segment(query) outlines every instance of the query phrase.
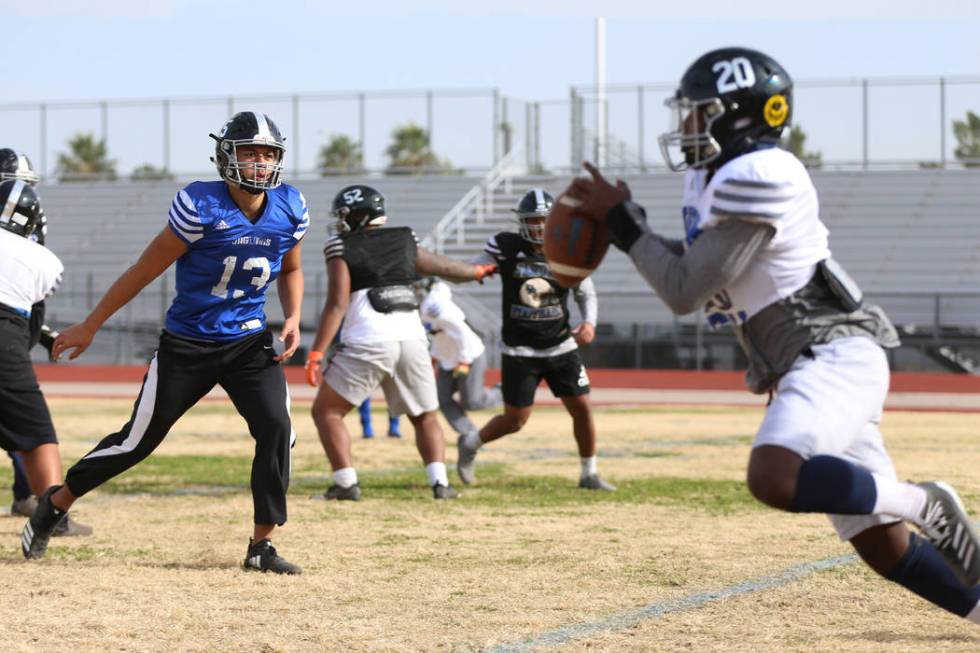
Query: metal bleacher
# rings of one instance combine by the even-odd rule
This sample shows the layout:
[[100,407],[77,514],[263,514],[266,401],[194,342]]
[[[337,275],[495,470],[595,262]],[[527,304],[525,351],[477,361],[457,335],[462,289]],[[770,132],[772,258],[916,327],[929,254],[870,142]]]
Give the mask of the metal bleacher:
[[[812,171],[812,176],[820,198],[822,219],[831,231],[830,241],[833,254],[862,286],[869,298],[883,306],[896,322],[933,326],[938,309],[943,324],[973,328],[980,324],[980,170],[936,170],[848,172]],[[615,323],[671,323],[674,319],[664,305],[655,299],[627,257],[613,247],[594,278],[600,297],[600,320]],[[516,177],[498,189],[483,219],[465,224],[463,243],[447,243],[445,253],[463,258],[477,252],[489,235],[505,229],[515,229],[511,211],[525,190],[538,185],[558,194],[568,183],[568,177]],[[682,176],[673,174],[626,176],[635,200],[646,208],[651,228],[665,236],[679,238],[683,233],[679,211]],[[489,304],[499,301],[491,288],[473,290],[473,294]]]
[[[41,186],[40,191],[50,227],[47,244],[64,262],[66,271],[62,289],[49,301],[48,314],[58,321],[69,322],[82,318],[117,276],[136,260],[147,243],[165,226],[171,201],[184,182],[162,182],[102,183],[68,183]],[[421,237],[428,233],[451,205],[479,180],[473,178],[453,176],[393,176],[381,178],[326,178],[298,183],[311,210],[312,225],[304,250],[303,266],[309,293],[325,292],[325,268],[320,251],[326,237],[331,203],[337,191],[348,184],[367,183],[379,189],[386,197],[392,224],[412,226]],[[123,318],[130,322],[150,321],[159,324],[173,291],[173,272],[169,271],[131,304]],[[315,301],[305,301],[303,322],[315,322],[322,306]],[[278,304],[273,286],[270,299],[273,305]],[[269,315],[279,313],[274,307]]]
[[[869,299],[882,306],[907,334],[929,330],[938,351],[940,334],[975,339],[980,319],[980,171],[927,169],[895,171],[811,171],[821,201],[821,217],[830,229],[833,254],[863,287]],[[64,260],[66,271],[63,287],[48,302],[49,321],[57,327],[83,318],[109,285],[135,259],[152,237],[165,225],[170,202],[183,182],[66,183],[41,185],[40,191],[50,226],[49,247]],[[313,222],[303,255],[307,289],[302,316],[308,336],[319,315],[326,292],[326,278],[320,248],[327,235],[331,198],[345,185],[362,182],[377,187],[386,196],[391,224],[412,226],[420,238],[430,234],[451,207],[487,180],[473,177],[445,176],[393,176],[364,178],[334,177],[298,182],[309,203]],[[594,276],[600,299],[600,322],[623,333],[632,327],[635,339],[655,331],[693,329],[699,321],[696,315],[676,319],[647,287],[626,256],[613,247]],[[480,197],[480,209],[461,222],[440,245],[445,254],[466,260],[480,251],[489,234],[517,228],[510,210],[528,188],[540,186],[558,194],[568,183],[569,177],[504,175],[505,179]],[[170,269],[106,325],[129,339],[99,335],[101,359],[119,362],[140,360],[153,343],[173,294],[174,274]],[[651,226],[666,237],[682,236],[680,213],[681,175],[661,173],[625,176],[637,201],[646,207]],[[487,333],[495,332],[500,309],[499,282],[457,286],[457,298]],[[268,314],[273,323],[280,317],[274,284],[270,289]]]

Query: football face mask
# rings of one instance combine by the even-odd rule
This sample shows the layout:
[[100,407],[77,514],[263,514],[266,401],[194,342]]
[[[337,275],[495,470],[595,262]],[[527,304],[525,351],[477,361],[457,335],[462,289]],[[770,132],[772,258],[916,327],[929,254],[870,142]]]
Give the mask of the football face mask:
[[711,98],[695,101],[685,97],[676,96],[665,101],[665,105],[672,111],[675,130],[659,135],[658,142],[666,164],[673,171],[677,172],[692,168],[701,168],[719,157],[722,151],[719,143],[711,133],[711,126],[724,115],[725,110],[720,98]]

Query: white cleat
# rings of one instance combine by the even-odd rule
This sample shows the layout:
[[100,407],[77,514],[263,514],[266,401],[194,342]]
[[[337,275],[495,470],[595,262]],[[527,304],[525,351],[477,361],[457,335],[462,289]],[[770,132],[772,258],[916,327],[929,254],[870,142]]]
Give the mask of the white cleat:
[[944,481],[917,483],[927,494],[926,504],[918,525],[923,535],[934,545],[958,579],[968,587],[973,587],[980,583],[980,539],[972,526],[960,500],[954,489]]

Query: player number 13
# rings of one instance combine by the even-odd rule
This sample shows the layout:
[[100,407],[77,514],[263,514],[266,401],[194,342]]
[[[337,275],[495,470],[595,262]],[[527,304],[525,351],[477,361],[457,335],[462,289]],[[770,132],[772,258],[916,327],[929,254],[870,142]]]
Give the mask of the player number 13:
[[[259,274],[251,278],[250,283],[258,289],[265,286],[270,276],[270,267],[268,259],[264,257],[254,257],[243,260],[242,269],[247,271],[259,268]],[[235,270],[238,259],[236,256],[230,256],[223,259],[224,269],[220,281],[211,290],[212,295],[223,299],[227,298],[228,284]],[[245,292],[239,289],[234,289],[231,297],[236,298],[244,296]]]

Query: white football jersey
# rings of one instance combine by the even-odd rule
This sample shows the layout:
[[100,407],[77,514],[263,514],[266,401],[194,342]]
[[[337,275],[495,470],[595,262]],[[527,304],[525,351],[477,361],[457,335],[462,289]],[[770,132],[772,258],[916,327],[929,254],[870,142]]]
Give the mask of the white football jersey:
[[443,370],[452,370],[462,363],[471,363],[485,351],[485,346],[479,335],[467,324],[464,311],[451,300],[452,293],[448,284],[436,280],[419,308],[422,319],[432,326],[433,332],[430,350],[430,354],[438,363]]
[[[396,342],[406,340],[426,340],[426,334],[418,310],[403,311],[399,309],[385,314],[374,309],[368,295],[370,288],[362,288],[351,292],[340,333],[340,342],[348,344],[363,344],[385,342]],[[325,242],[324,253],[327,260],[337,257],[345,257],[345,251],[351,246],[342,235],[333,235]],[[360,267],[351,271],[353,285],[356,281],[356,275],[361,273]],[[364,244],[362,240],[352,251],[363,251]],[[383,238],[392,239],[393,230],[386,230]],[[418,243],[413,231],[410,236]]]
[[45,247],[19,235],[0,229],[0,302],[28,316],[32,306],[52,294],[60,283],[64,269],[63,265],[56,255]]
[[778,148],[768,148],[739,156],[720,167],[706,184],[707,172],[703,170],[690,170],[686,173],[683,200],[683,212],[686,245],[690,246],[703,231],[713,228],[725,220],[736,219],[768,224],[775,229],[775,235],[756,255],[742,274],[707,303],[705,311],[709,324],[718,325],[726,322],[743,323],[767,306],[790,295],[809,282],[819,261],[830,257],[828,231],[819,218],[819,209],[816,191],[804,166],[793,154]]
[[373,308],[368,297],[368,288],[352,292],[341,330],[340,339],[342,343],[354,344],[360,343],[395,342],[406,340],[426,339],[425,330],[417,310],[407,311],[394,311],[390,313],[380,313]]

